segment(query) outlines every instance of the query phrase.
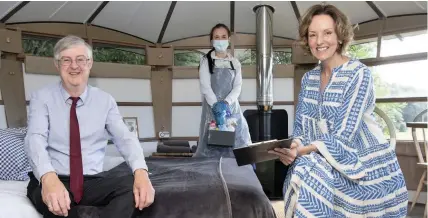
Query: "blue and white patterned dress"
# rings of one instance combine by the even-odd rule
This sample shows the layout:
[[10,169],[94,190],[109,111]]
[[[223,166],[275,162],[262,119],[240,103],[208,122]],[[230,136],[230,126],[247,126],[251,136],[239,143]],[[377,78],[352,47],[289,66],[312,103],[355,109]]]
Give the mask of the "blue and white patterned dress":
[[319,92],[320,84],[321,66],[319,65],[304,75],[297,105],[293,136],[300,146],[314,144],[318,149],[318,153],[314,152],[300,157],[291,165],[285,180],[284,187],[285,213],[287,217],[332,217],[336,218],[347,217],[358,218],[381,217],[386,218],[405,217],[407,212],[408,194],[404,178],[395,153],[395,149],[389,144],[375,120],[373,114],[375,106],[375,95],[373,79],[369,68],[357,60],[353,59],[342,65],[333,69],[332,76],[323,93]]

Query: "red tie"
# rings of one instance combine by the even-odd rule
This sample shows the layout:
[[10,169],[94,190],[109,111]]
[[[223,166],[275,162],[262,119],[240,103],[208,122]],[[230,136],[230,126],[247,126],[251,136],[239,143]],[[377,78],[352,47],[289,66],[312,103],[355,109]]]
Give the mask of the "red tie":
[[77,101],[80,99],[77,97],[69,97],[73,100],[70,112],[70,188],[73,194],[75,202],[79,203],[82,197],[83,193],[83,172],[82,161],[81,146],[79,126],[76,111]]

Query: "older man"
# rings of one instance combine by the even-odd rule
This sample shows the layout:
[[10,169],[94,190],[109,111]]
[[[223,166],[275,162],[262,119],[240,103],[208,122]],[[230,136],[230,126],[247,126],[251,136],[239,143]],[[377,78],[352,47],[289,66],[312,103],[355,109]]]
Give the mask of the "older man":
[[[61,81],[46,87],[33,93],[30,103],[28,131],[25,142],[25,146],[33,171],[30,175],[31,179],[28,186],[28,196],[39,212],[46,218],[65,216],[77,217],[75,205],[105,206],[100,217],[107,218],[126,218],[135,216],[136,208],[142,209],[149,206],[154,200],[154,190],[148,176],[147,167],[142,149],[136,136],[131,133],[123,122],[116,103],[112,96],[97,88],[88,85],[88,79],[93,62],[91,46],[79,37],[73,36],[67,36],[59,41],[55,46],[54,51],[55,65],[60,73]],[[102,172],[103,162],[109,134],[111,135],[118,149],[132,170],[133,175],[119,177]]]

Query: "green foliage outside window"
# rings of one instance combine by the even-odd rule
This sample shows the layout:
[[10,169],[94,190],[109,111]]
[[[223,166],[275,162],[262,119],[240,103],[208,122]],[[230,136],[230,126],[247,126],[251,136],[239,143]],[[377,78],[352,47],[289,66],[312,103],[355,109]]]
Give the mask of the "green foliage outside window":
[[206,54],[202,52],[197,50],[178,50],[174,51],[174,65],[177,66],[199,66],[200,62],[200,59]]
[[29,36],[23,35],[22,42],[24,53],[29,55],[45,57],[53,57],[55,43],[60,39],[56,38],[40,37]]
[[[145,64],[145,58],[144,49],[127,47],[115,45],[106,44],[94,43],[93,48],[93,55],[94,61],[103,62],[143,65]],[[33,36],[27,35],[23,35],[23,48],[25,54],[30,55],[45,57],[54,57],[54,47],[57,42],[60,38],[40,37]]]
[[377,47],[377,43],[375,42],[370,42],[368,43],[364,43],[352,45],[349,46],[347,53],[348,56],[355,58],[362,59],[370,58],[374,58],[376,57]]
[[[200,60],[206,53],[202,51],[196,50],[176,50],[174,53],[174,66],[199,66]],[[249,49],[235,49],[235,57],[240,61],[241,65],[256,65],[256,51]],[[291,64],[291,51],[285,50],[275,50],[273,60],[274,64]]]
[[145,58],[144,49],[137,48],[133,48],[120,46],[94,43],[93,46],[93,51],[94,61],[100,62],[119,63],[124,64],[145,65]]
[[[252,49],[245,49],[247,50],[240,49],[236,49],[235,52],[235,57],[240,61],[242,65],[256,65],[256,57],[257,55],[256,50]],[[291,50],[274,50],[273,55],[273,63],[274,65],[283,64],[291,64],[291,57],[292,55]]]
[[[425,109],[427,108],[427,103],[421,102],[412,102],[410,103],[378,103],[377,107],[384,111],[394,124],[397,131],[397,138],[402,139],[411,140],[411,136],[409,130],[406,126],[406,122],[412,122],[415,116]],[[405,86],[398,84],[390,84],[383,81],[379,72],[376,71],[376,68],[371,67],[374,83],[376,95],[376,98],[389,97],[393,97],[397,96],[401,93],[409,93],[408,89],[414,89],[414,87]],[[371,42],[355,45],[351,45],[348,51],[349,56],[360,59],[371,58],[375,57],[377,46],[375,42]],[[385,135],[390,135],[386,127],[386,123],[380,120],[380,117],[375,117],[383,130]],[[416,89],[411,93],[417,93]]]
[[273,59],[274,65],[281,64],[291,64],[291,60],[292,56],[291,50],[289,51],[274,51],[274,55]]

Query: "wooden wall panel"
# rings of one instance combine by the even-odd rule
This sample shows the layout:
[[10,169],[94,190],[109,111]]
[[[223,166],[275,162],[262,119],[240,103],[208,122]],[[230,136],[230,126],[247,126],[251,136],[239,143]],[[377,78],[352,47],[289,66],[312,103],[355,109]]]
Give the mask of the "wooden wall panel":
[[2,100],[4,104],[6,118],[8,127],[19,127],[26,126],[27,122],[27,116],[24,84],[22,68],[22,62],[20,61],[5,59],[1,59],[2,65],[0,69],[0,88],[2,92]]
[[[417,165],[418,161],[416,149],[413,141],[397,141],[396,152],[397,156],[400,166],[405,178],[406,184],[408,190],[416,190],[418,184],[424,170],[423,168]],[[420,143],[421,151],[424,153],[423,145],[424,144]],[[427,191],[426,187],[425,185],[422,191]]]
[[[209,37],[208,35],[205,36],[198,36],[179,40],[163,44],[163,46],[173,46],[177,48],[211,48]],[[253,46],[255,47],[256,39],[255,34],[251,34],[235,33],[236,34],[232,37],[235,48]],[[273,46],[278,47],[290,47],[293,41],[289,39],[286,39],[278,37],[273,37]]]
[[[173,69],[173,79],[197,79],[199,78],[199,74],[198,67],[192,67],[174,66]],[[274,65],[273,70],[273,77],[276,78],[293,78],[294,76],[294,70],[295,66],[291,64],[287,64],[289,65]],[[242,73],[242,77],[245,79],[252,79],[256,78],[256,66],[254,65],[244,65],[241,69]]]
[[152,95],[153,109],[155,125],[155,131],[156,137],[160,131],[168,131],[171,133],[172,129],[171,125],[172,119],[172,71],[165,69],[155,70],[151,72],[151,87]]

